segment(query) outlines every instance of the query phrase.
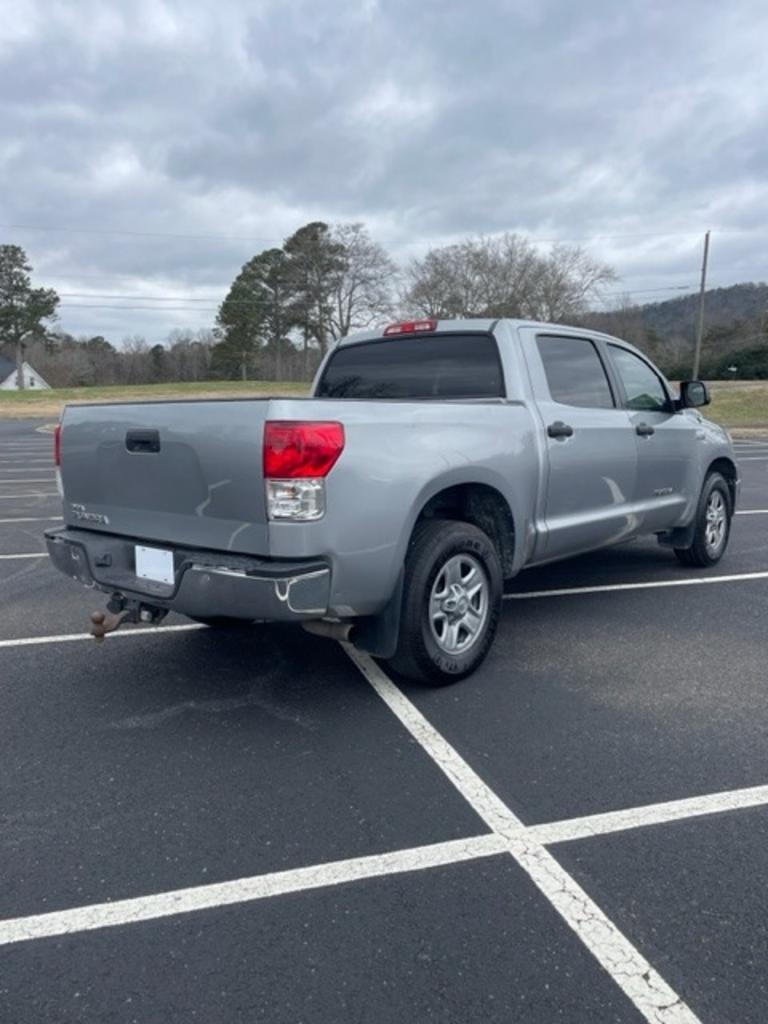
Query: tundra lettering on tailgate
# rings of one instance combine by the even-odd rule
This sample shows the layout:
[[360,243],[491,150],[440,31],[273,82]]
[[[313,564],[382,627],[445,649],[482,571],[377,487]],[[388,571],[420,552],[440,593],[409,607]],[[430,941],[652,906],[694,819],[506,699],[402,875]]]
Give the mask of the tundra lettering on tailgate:
[[70,507],[75,520],[96,523],[103,525],[109,525],[109,519],[107,515],[87,511],[86,507],[81,504],[71,503]]

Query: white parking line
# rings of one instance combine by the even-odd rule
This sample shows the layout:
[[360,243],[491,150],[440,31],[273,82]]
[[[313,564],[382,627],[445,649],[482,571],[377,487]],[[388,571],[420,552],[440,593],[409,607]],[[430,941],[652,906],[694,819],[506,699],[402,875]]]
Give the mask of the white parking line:
[[663,588],[668,587],[693,586],[765,579],[768,578],[768,570],[759,572],[657,581],[653,581],[555,589],[505,594],[503,600],[517,600],[546,597],[569,596],[583,594]]
[[757,515],[768,514],[768,509],[750,509],[746,510],[740,510],[735,513],[737,516],[742,515],[742,516],[749,515]]
[[[0,921],[0,945],[139,922],[215,907],[238,904],[284,894],[437,867],[509,852],[647,1020],[659,1024],[698,1024],[697,1018],[630,942],[544,847],[554,843],[768,804],[768,786],[759,786],[526,827],[372,660],[345,643],[344,649],[381,699],[492,830],[490,834],[419,847],[112,902]],[[0,641],[0,648],[88,639],[87,633]],[[132,636],[206,628],[197,624],[135,629],[112,636]]]
[[46,517],[30,517],[8,518],[0,518],[0,524],[11,524],[37,522],[47,522],[62,521],[63,517],[59,516],[50,516]]
[[[77,634],[43,635],[44,636],[7,639],[0,640],[0,648],[10,648],[46,645],[70,642],[86,641],[93,641],[93,636],[89,633],[79,633]],[[107,634],[104,640],[124,639],[151,634],[160,634],[174,632],[184,632],[207,629],[206,625],[197,623],[175,625],[142,627],[126,629]]]
[[754,461],[764,461],[768,460],[768,455],[761,455],[755,456],[752,455],[748,456],[737,456],[737,462]]
[[385,674],[372,658],[345,644],[344,648],[379,696],[490,828],[507,841],[507,850],[607,972],[647,1020],[661,1024],[693,1024],[699,1020],[660,975],[541,843],[531,838],[521,822]]
[[27,479],[4,479],[0,477],[0,485],[11,484],[29,484],[44,483],[53,484],[56,479],[54,475],[48,476],[50,477]]
[[411,871],[417,871],[505,853],[505,842],[501,837],[491,834],[369,856],[267,874],[207,885],[44,914],[0,921],[0,946],[52,936],[69,934],[144,921],[211,908],[248,902],[284,894],[342,884]]
[[57,492],[32,492],[30,493],[24,493],[5,495],[0,495],[0,500],[13,500],[25,498],[38,498],[57,497],[59,496]]
[[37,553],[2,554],[0,554],[0,560],[28,559],[39,558],[47,558],[48,556],[47,552],[39,552]]
[[548,844],[581,839],[604,834],[694,818],[700,816],[768,805],[768,785],[754,787],[649,805],[538,825],[529,827],[527,835],[544,844]]
[[491,829],[492,834],[391,853],[314,866],[199,887],[13,919],[0,922],[0,945],[148,920],[209,908],[246,902],[286,893],[509,853],[647,1020],[661,1024],[699,1024],[698,1019],[666,982],[538,840],[531,839],[524,825],[435,729],[370,658],[345,645],[345,650],[383,701]]

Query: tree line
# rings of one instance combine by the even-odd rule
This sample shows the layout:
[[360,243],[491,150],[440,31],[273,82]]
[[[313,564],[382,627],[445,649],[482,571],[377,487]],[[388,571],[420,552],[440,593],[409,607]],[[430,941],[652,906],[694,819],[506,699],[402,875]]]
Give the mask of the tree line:
[[453,245],[433,248],[401,269],[361,223],[331,225],[318,221],[303,225],[278,248],[262,250],[245,263],[231,285],[210,328],[202,330],[173,330],[163,344],[151,344],[133,334],[117,345],[103,336],[75,337],[57,329],[58,296],[53,290],[32,288],[30,266],[22,248],[12,245],[0,246],[0,344],[7,355],[27,359],[53,386],[146,383],[174,380],[241,379],[309,380],[331,344],[347,333],[408,316],[432,316],[436,318],[522,316],[566,321],[584,312],[603,284],[616,279],[612,268],[594,261],[579,247],[557,246],[544,255],[523,238],[510,233],[494,239],[469,239]]
[[255,364],[260,376],[281,379],[287,374],[309,378],[331,344],[353,330],[367,328],[398,318],[412,315],[439,318],[494,317],[524,317],[563,321],[583,314],[602,285],[617,278],[611,267],[594,261],[579,247],[555,246],[546,256],[539,253],[530,242],[511,233],[492,239],[468,239],[458,244],[432,249],[421,259],[413,259],[402,272],[360,222],[331,227],[320,221],[303,226],[286,241],[282,249],[263,250],[244,265],[219,310],[215,330],[219,340],[212,351],[212,372],[231,377]]
[[[628,302],[612,313],[597,314],[590,310],[604,286],[617,280],[613,268],[594,259],[580,246],[556,245],[544,253],[518,234],[508,233],[490,238],[469,238],[452,245],[435,247],[400,268],[361,223],[331,225],[318,221],[303,225],[278,248],[262,250],[245,263],[233,281],[209,329],[174,329],[163,342],[150,345],[142,336],[128,335],[118,345],[103,336],[75,337],[57,328],[59,298],[54,290],[32,287],[30,264],[21,246],[0,245],[0,352],[13,359],[25,358],[55,387],[227,379],[309,380],[331,344],[347,333],[414,315],[441,318],[516,317],[597,327],[626,338],[647,351],[673,376],[682,376],[683,349],[657,333]],[[727,325],[716,324],[705,343],[706,375],[730,375],[719,366],[729,358],[731,343]],[[755,359],[741,358],[739,376],[762,373],[765,337],[759,335]]]

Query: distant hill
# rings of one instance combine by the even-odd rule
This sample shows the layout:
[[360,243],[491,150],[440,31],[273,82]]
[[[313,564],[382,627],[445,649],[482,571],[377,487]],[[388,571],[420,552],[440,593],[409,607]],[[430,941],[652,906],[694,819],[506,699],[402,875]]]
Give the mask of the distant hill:
[[[699,298],[697,293],[663,301],[627,307],[619,313],[613,311],[591,314],[590,318],[596,323],[600,321],[609,322],[617,316],[633,313],[639,316],[644,328],[661,336],[676,337],[694,342],[698,314]],[[768,319],[768,283],[746,283],[723,288],[710,289],[705,292],[705,321],[707,328],[729,326],[738,323],[753,323]]]
[[[707,290],[705,297],[705,329],[703,351],[703,366],[709,375],[721,373],[732,362],[747,369],[756,363],[768,366],[768,283],[745,283],[727,287]],[[583,319],[585,325],[626,339],[646,351],[667,373],[676,375],[689,371],[695,340],[699,298],[697,293],[660,302],[626,306],[612,311],[588,313]],[[763,375],[756,374],[753,367],[748,376]]]

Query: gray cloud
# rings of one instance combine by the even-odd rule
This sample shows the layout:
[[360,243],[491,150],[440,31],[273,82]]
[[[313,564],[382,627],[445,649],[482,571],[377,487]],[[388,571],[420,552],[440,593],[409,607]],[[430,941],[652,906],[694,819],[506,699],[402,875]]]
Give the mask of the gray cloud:
[[[673,5],[652,0],[594,0],[587,6],[560,0],[483,0],[475,5],[441,0],[308,3],[303,0],[229,0],[197,5],[158,1],[70,2],[15,2],[0,31],[0,219],[1,223],[116,232],[110,234],[0,229],[0,238],[25,245],[40,280],[66,291],[218,297],[251,254],[282,239],[309,219],[362,220],[399,260],[465,234],[517,230],[539,239],[577,239],[616,266],[626,291],[695,283],[702,231],[713,227],[712,281],[724,284],[766,277],[763,238],[768,226],[768,105],[763,53],[768,11],[763,2],[683,0]],[[72,299],[62,307],[62,327],[116,337],[139,332],[156,341],[173,326],[206,326],[213,316],[207,311],[83,310]],[[161,234],[235,237],[161,238]]]

